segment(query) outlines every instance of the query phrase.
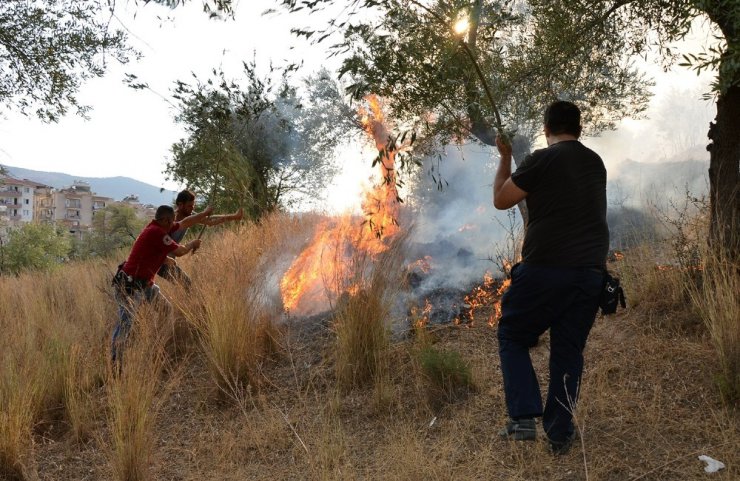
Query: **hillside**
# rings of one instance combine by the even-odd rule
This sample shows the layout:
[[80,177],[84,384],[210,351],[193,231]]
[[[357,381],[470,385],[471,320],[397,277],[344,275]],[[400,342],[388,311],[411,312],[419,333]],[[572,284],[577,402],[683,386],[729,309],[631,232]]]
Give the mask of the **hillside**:
[[119,176],[115,177],[88,177],[72,175],[64,173],[39,171],[6,165],[5,167],[12,176],[22,179],[27,179],[57,188],[69,187],[76,180],[84,181],[89,183],[93,192],[99,195],[119,200],[131,194],[137,195],[142,203],[156,205],[171,204],[177,192],[167,190],[160,192],[160,188],[128,177]]

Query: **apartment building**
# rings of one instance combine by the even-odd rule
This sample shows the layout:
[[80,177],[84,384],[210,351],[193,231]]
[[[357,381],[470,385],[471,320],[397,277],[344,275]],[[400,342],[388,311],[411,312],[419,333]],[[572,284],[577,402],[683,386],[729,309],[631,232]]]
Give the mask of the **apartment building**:
[[79,237],[86,230],[92,226],[94,215],[106,207],[113,199],[95,194],[91,189],[89,183],[81,181],[75,181],[72,186],[61,189],[53,190],[39,197],[39,204],[46,206],[44,212],[49,221],[64,225],[70,233]]
[[57,189],[25,179],[21,180],[6,176],[0,177],[0,219],[6,228],[12,228],[24,223],[35,221],[60,224],[66,227],[71,234],[81,238],[83,232],[91,228],[94,215],[111,203],[113,199],[95,194],[87,182],[75,181],[71,186],[61,189]]
[[45,189],[49,187],[42,184],[27,180],[16,179],[8,177],[5,177],[0,180],[0,217],[4,220],[6,224],[12,226],[22,222],[30,222],[34,220],[36,206],[35,199],[36,191]]

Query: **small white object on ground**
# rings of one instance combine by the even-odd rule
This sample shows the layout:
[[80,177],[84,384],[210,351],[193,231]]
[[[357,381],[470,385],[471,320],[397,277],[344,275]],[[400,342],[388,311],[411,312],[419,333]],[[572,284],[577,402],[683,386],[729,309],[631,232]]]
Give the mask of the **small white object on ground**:
[[708,456],[704,455],[699,455],[698,459],[705,462],[707,464],[704,469],[706,473],[713,473],[725,468],[725,464]]
[[429,428],[433,427],[433,426],[436,422],[437,421],[437,417],[435,416],[431,421],[429,424]]

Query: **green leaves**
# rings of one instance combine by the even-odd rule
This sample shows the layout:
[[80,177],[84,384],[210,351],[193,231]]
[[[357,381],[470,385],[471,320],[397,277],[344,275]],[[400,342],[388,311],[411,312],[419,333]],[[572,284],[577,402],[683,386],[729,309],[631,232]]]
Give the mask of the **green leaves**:
[[193,84],[177,81],[173,97],[180,103],[176,119],[184,128],[187,135],[172,146],[173,159],[167,163],[165,173],[170,179],[186,185],[200,194],[200,202],[214,205],[219,211],[234,211],[240,207],[254,220],[277,208],[284,208],[317,195],[323,184],[334,174],[335,166],[331,161],[333,148],[342,140],[342,133],[349,131],[348,120],[351,116],[342,102],[342,93],[326,72],[321,72],[304,82],[305,98],[299,97],[284,75],[280,83],[274,83],[270,77],[262,78],[256,75],[256,65],[245,63],[243,77],[238,80],[226,79],[223,72],[214,70],[211,77],[203,81],[195,76]]
[[69,255],[71,247],[70,239],[65,235],[64,231],[50,224],[26,223],[17,229],[10,230],[8,243],[0,247],[0,271],[17,274],[25,270],[50,269],[59,264]]
[[103,13],[112,8],[109,3],[101,0],[43,0],[36,2],[20,0],[0,1],[0,94],[0,110],[14,110],[26,115],[35,115],[45,122],[55,122],[70,110],[84,117],[89,108],[79,103],[76,96],[83,82],[93,77],[102,76],[106,69],[106,60],[110,59],[123,63],[139,55],[126,44],[126,35],[121,30],[112,30]]

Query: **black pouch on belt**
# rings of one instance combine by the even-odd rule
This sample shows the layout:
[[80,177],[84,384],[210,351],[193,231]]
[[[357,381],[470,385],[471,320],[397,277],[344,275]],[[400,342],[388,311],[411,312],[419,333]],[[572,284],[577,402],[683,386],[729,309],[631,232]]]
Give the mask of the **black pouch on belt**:
[[120,264],[117,271],[113,277],[112,284],[115,288],[128,295],[132,295],[134,292],[142,290],[146,287],[146,282],[141,279],[135,278],[127,274],[122,270],[123,264]]
[[626,309],[626,301],[623,289],[618,278],[612,277],[608,272],[606,275],[605,284],[599,300],[599,306],[603,315],[615,314],[618,306]]

